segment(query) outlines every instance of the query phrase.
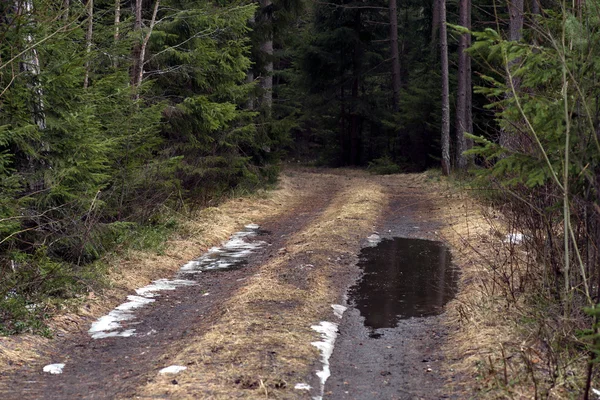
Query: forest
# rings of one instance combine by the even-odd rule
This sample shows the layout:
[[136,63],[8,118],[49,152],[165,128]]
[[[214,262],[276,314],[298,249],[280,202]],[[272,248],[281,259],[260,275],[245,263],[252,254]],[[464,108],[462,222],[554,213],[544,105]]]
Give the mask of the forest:
[[106,260],[126,250],[155,247],[177,229],[179,217],[276,185],[281,169],[290,164],[364,169],[374,174],[415,173],[437,168],[449,183],[464,188],[502,215],[510,232],[523,232],[527,239],[527,252],[511,251],[492,273],[513,308],[528,307],[549,355],[550,380],[566,374],[572,359],[584,360],[581,390],[590,399],[600,348],[600,6],[599,0],[318,0],[13,0],[0,3],[0,336],[30,333],[51,336],[45,321],[71,299],[106,286]]

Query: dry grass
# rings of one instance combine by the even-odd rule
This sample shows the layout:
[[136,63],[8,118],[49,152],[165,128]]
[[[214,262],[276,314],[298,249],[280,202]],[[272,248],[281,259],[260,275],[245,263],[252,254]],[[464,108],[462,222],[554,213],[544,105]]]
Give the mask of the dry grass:
[[[188,370],[177,376],[178,385],[172,385],[169,377],[160,377],[140,390],[141,398],[149,398],[158,395],[174,398],[230,399],[239,397],[248,398],[295,398],[307,395],[294,389],[294,385],[312,374],[311,369],[320,354],[310,343],[321,338],[309,327],[324,319],[332,319],[331,304],[340,302],[339,289],[334,291],[336,275],[347,267],[340,262],[341,258],[353,257],[358,248],[360,239],[368,235],[384,206],[385,197],[381,186],[362,177],[350,181],[318,219],[288,240],[286,254],[264,265],[252,279],[224,305],[226,312],[206,334],[197,337],[182,351],[168,362],[188,366]],[[295,269],[302,269],[302,275],[306,277],[308,285],[298,285],[288,277]],[[276,304],[283,308],[278,313]]]
[[[440,218],[448,223],[440,233],[440,238],[451,246],[454,262],[461,270],[460,291],[456,299],[449,303],[447,310],[447,322],[451,330],[445,350],[447,360],[453,360],[450,366],[461,379],[455,390],[463,390],[469,393],[469,397],[485,399],[531,399],[538,398],[560,399],[573,398],[574,394],[565,389],[566,382],[558,382],[549,390],[548,356],[538,334],[524,328],[522,320],[532,316],[526,302],[527,296],[512,298],[505,282],[501,280],[502,274],[493,272],[506,268],[511,257],[516,255],[527,259],[527,254],[517,246],[504,243],[507,226],[501,215],[477,202],[468,192],[450,188],[438,201]],[[514,268],[525,268],[523,263]]]
[[[122,258],[108,260],[110,266],[108,280],[111,286],[101,294],[89,293],[87,297],[80,299],[75,306],[64,310],[49,321],[50,328],[58,334],[87,330],[91,320],[100,316],[118,304],[135,289],[146,285],[156,279],[172,276],[183,264],[205,252],[208,248],[221,242],[245,224],[277,216],[303,199],[299,189],[289,178],[282,176],[278,190],[268,192],[261,192],[246,198],[229,200],[220,206],[204,209],[191,216],[180,215],[179,222],[180,228],[167,242],[163,253],[135,251],[130,251]],[[0,338],[0,373],[14,367],[35,360],[43,347],[52,341],[32,335],[21,335],[14,337]]]

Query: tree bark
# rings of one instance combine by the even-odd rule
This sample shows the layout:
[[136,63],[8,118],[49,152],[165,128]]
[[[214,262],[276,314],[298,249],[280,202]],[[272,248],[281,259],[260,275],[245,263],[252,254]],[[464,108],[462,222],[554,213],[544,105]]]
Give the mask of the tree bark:
[[450,172],[450,117],[449,94],[449,78],[448,55],[447,33],[446,22],[446,0],[438,0],[440,16],[439,22],[441,63],[442,87],[442,129],[441,136],[442,158],[442,171],[443,175],[448,176]]
[[[467,71],[466,75],[467,79],[467,88],[466,111],[466,131],[471,134],[474,132],[473,127],[473,104],[472,93],[473,89],[472,80],[472,59],[468,54],[467,59]],[[472,1],[468,0],[467,26],[470,30],[472,27]],[[467,138],[466,140],[467,150],[473,149],[473,139]],[[472,43],[472,38],[470,34],[467,37],[467,48],[471,47]],[[467,162],[472,162],[472,157],[470,160],[468,157]]]
[[[23,55],[20,68],[31,76],[31,82],[27,86],[31,88],[33,97],[32,102],[32,115],[34,121],[40,130],[46,129],[46,124],[44,98],[44,93],[39,78],[41,71],[40,61],[37,50],[34,47]],[[21,2],[16,2],[16,14],[20,16],[24,14],[28,24],[32,24],[31,15],[33,12],[33,0],[25,0]],[[26,39],[26,43],[30,45],[34,43],[34,38],[31,34],[27,34]]]
[[87,89],[89,85],[89,77],[90,73],[91,63],[89,59],[92,47],[93,31],[93,26],[94,4],[93,0],[88,0],[87,7],[88,21],[88,25],[86,33],[86,57],[87,59],[85,63],[85,74],[83,88]]
[[64,7],[63,21],[68,21],[70,14],[70,0],[63,0],[63,9]]
[[121,6],[121,0],[115,0],[115,7],[114,28],[114,41],[115,43],[119,41],[120,33],[120,28]]
[[[139,46],[139,51],[137,55],[137,60],[134,60],[135,71],[136,75],[133,76],[134,82],[133,86],[137,88],[141,85],[143,79],[145,55],[147,46],[156,22],[158,11],[160,4],[160,0],[156,0],[154,6],[152,17],[148,29]],[[138,27],[141,35],[141,6],[142,0],[136,0],[136,18],[135,27]],[[139,10],[137,7],[139,3]],[[139,18],[139,24],[138,21],[138,16]]]
[[261,103],[267,113],[270,114],[272,106],[273,92],[273,35],[271,11],[269,9],[272,5],[272,0],[260,0],[260,6],[263,14],[266,14],[265,21],[268,27],[267,31],[267,35],[260,44],[260,49],[266,59],[264,70],[265,74],[260,81],[260,85],[263,91]]
[[[509,18],[509,41],[520,41],[522,37],[522,31],[524,23],[524,4],[523,0],[509,0],[508,4]],[[513,68],[518,62],[518,60],[514,60],[509,62],[506,68],[507,74],[506,79],[508,90],[506,95],[508,99],[514,95],[512,88],[517,93],[520,87],[520,79],[513,76],[511,72]],[[500,133],[500,144],[507,149],[514,150],[517,148],[518,140],[513,132],[510,132],[503,128]]]
[[522,32],[524,21],[524,17],[523,0],[508,0],[509,20],[509,41],[519,41],[522,37]]
[[[456,150],[457,164],[458,169],[462,170],[466,170],[468,164],[467,157],[463,154],[467,149],[467,140],[464,133],[468,131],[468,93],[471,89],[469,83],[469,65],[470,57],[466,52],[469,34],[462,34],[459,39],[458,54],[458,80],[456,114],[456,136],[457,146]],[[459,0],[459,25],[469,28],[470,0]]]
[[137,79],[139,75],[139,70],[143,68],[140,62],[141,46],[142,42],[141,38],[142,32],[142,8],[143,0],[135,0],[134,7],[134,34],[140,37],[136,41],[133,46],[132,54],[131,83],[133,87],[137,87]]
[[399,111],[399,103],[401,84],[401,76],[398,43],[398,25],[397,4],[397,0],[389,0],[390,37],[390,52],[392,64],[391,66],[392,86],[392,109],[395,113]]
[[433,3],[432,21],[431,42],[435,42],[438,37],[440,22],[440,11],[439,0],[434,0]]

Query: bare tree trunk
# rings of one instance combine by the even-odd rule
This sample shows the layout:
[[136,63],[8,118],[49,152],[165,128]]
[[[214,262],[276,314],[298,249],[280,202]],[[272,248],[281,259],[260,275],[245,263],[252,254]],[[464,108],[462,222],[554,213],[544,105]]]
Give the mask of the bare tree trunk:
[[119,41],[120,33],[120,28],[121,6],[121,0],[115,0],[115,7],[114,28],[114,41],[115,43]]
[[[464,153],[467,149],[467,141],[464,133],[468,131],[468,114],[467,110],[468,94],[470,90],[468,75],[469,75],[469,66],[467,65],[470,59],[466,51],[468,44],[468,34],[462,34],[459,39],[458,56],[458,83],[457,94],[456,117],[456,137],[457,147],[456,152],[458,170],[466,170],[468,164],[467,159]],[[469,0],[459,0],[459,25],[468,28],[469,20],[470,4]]]
[[139,70],[142,69],[142,65],[140,63],[141,45],[142,41],[141,37],[142,33],[142,8],[143,0],[135,0],[134,7],[134,33],[137,37],[139,35],[133,46],[132,53],[131,83],[133,87],[137,87],[137,78],[139,75]]
[[260,6],[263,11],[267,13],[265,23],[269,25],[267,37],[263,39],[260,45],[260,49],[266,58],[266,62],[264,66],[265,75],[261,80],[260,84],[263,91],[261,104],[269,115],[272,107],[273,91],[273,36],[271,12],[270,8],[272,4],[272,0],[260,0]]
[[401,84],[401,78],[400,63],[398,45],[398,27],[397,4],[397,0],[389,0],[390,37],[390,52],[392,63],[392,69],[391,73],[392,79],[392,88],[393,92],[392,97],[392,108],[394,112],[399,112],[399,103]]
[[[143,80],[144,67],[146,48],[154,28],[160,4],[160,0],[156,0],[154,6],[153,12],[150,23],[145,36],[144,35],[141,42],[139,45],[139,49],[136,54],[136,51],[134,47],[134,54],[138,56],[134,61],[134,68],[133,85],[135,88],[139,88]],[[139,31],[141,35],[141,6],[142,0],[136,0],[136,13],[135,30],[139,27]]]
[[522,32],[524,21],[524,8],[523,0],[508,0],[509,20],[509,41],[519,41],[522,37]]
[[[509,22],[509,41],[517,41],[521,40],[524,21],[524,17],[523,0],[508,0]],[[503,128],[500,134],[500,144],[507,149],[516,149],[518,140],[515,136],[513,132],[510,132]],[[507,82],[507,87],[514,87],[516,93],[520,87],[520,80],[512,75],[510,72],[513,68],[512,67],[518,63],[518,60],[512,60],[507,66],[507,74],[506,78]],[[510,99],[513,95],[512,90],[508,90],[506,95]]]
[[440,40],[442,87],[442,130],[441,134],[442,156],[442,174],[448,176],[450,172],[450,117],[449,94],[449,77],[448,52],[446,18],[446,0],[438,0],[439,4],[440,17],[439,21],[440,25]]
[[531,11],[532,14],[536,15],[540,14],[540,5],[539,1],[541,0],[532,0]]
[[91,63],[89,59],[91,51],[92,46],[93,32],[93,26],[94,4],[93,0],[88,0],[87,7],[88,21],[88,25],[86,35],[86,57],[87,59],[85,65],[85,74],[83,88],[87,89],[89,85],[89,79]]
[[[467,89],[466,112],[466,132],[471,134],[474,132],[473,127],[473,115],[472,111],[473,107],[472,90],[473,92],[472,77],[472,61],[471,57],[467,54],[467,71],[466,75],[467,79]],[[468,0],[467,24],[467,28],[472,29],[472,1]],[[473,139],[467,138],[466,140],[467,150],[472,149],[473,147]],[[470,34],[467,37],[467,48],[471,47],[472,43],[472,38]],[[472,162],[472,157],[470,161],[468,157],[467,162]]]
[[[255,94],[256,93],[252,92],[248,94],[248,98],[246,108],[249,110],[254,110],[255,106]],[[252,65],[249,70],[247,72],[246,82],[249,83],[253,83],[255,78],[253,69]],[[248,22],[249,26],[253,29],[256,21],[255,15],[254,15],[252,16],[251,16]]]
[[[31,81],[28,85],[31,89],[33,94],[32,105],[32,113],[34,121],[41,131],[46,129],[46,121],[44,109],[43,90],[39,78],[41,71],[40,62],[37,50],[34,47],[23,55],[20,68],[31,76]],[[32,23],[30,16],[33,12],[33,0],[25,0],[22,2],[16,2],[16,14],[21,15],[25,12],[28,23]],[[34,39],[31,34],[27,34],[26,41],[30,45],[34,43]]]
[[67,21],[69,19],[70,13],[70,0],[63,0],[63,7],[65,11],[64,12],[63,17],[63,21]]
[[440,23],[440,11],[439,2],[438,0],[434,0],[433,3],[432,23],[431,40],[433,43],[438,38],[438,34]]

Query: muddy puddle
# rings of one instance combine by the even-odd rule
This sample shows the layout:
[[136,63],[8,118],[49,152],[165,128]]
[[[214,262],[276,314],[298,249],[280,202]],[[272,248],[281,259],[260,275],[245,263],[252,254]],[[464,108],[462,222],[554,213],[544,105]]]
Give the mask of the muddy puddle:
[[443,310],[445,304],[454,297],[457,291],[458,272],[451,264],[451,255],[448,249],[440,242],[417,239],[395,238],[383,240],[376,245],[364,248],[359,255],[359,266],[363,272],[362,278],[349,290],[349,302],[359,310],[364,319],[365,326],[370,330],[372,339],[383,335],[383,331],[378,332],[379,328],[395,328],[400,320],[415,317],[425,317],[440,314]]

